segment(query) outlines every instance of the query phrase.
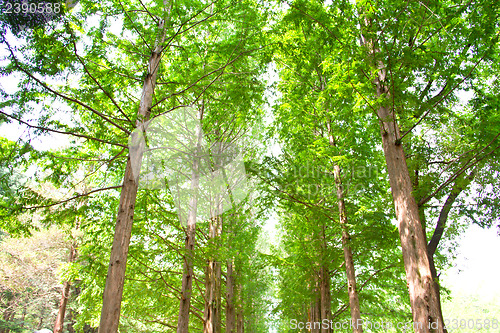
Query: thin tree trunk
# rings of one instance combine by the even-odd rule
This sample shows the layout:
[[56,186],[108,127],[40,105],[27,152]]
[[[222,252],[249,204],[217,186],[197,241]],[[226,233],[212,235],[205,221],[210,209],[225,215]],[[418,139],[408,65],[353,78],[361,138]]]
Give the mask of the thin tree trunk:
[[201,121],[202,123],[204,109],[202,108],[199,116],[200,122],[196,128],[197,144],[192,166],[191,189],[191,196],[188,211],[185,246],[184,265],[182,280],[181,298],[180,303],[177,329],[177,333],[188,333],[189,327],[189,322],[190,306],[193,278],[193,260],[195,240],[197,210],[198,202],[198,193],[200,177],[200,157],[202,136]]
[[[321,317],[322,321],[327,320],[329,323],[331,319],[332,321],[331,314],[331,302],[330,279],[330,275],[328,270],[329,269],[322,265],[320,272],[320,282],[321,304]],[[329,324],[326,328],[322,326],[321,333],[331,333],[332,330]]]
[[185,252],[184,261],[184,267],[183,271],[181,295],[179,314],[177,332],[180,333],[184,332],[188,332],[189,320],[189,313],[191,296],[193,277],[193,264],[192,257],[194,248],[196,225],[194,224],[188,224],[186,228]]
[[226,333],[234,333],[236,320],[236,317],[234,301],[234,281],[233,264],[232,259],[229,259],[227,263],[226,284]]
[[237,314],[237,333],[244,333],[244,317],[242,309],[240,309]]
[[354,266],[352,251],[350,247],[350,236],[347,227],[347,218],[344,197],[343,185],[342,182],[339,165],[334,165],[334,175],[336,184],[339,213],[342,230],[342,243],[346,270],[348,290],[349,300],[353,330],[354,333],[363,333],[362,322],[360,311],[359,300],[356,285],[355,267]]
[[[322,322],[324,320],[328,321],[332,320],[331,313],[331,301],[330,280],[330,276],[328,264],[328,260],[325,260],[325,256],[327,259],[328,247],[325,231],[326,227],[323,223],[321,230],[321,247],[322,253],[321,255],[323,259],[320,265],[319,276],[320,300],[320,313]],[[321,333],[331,333],[332,329],[330,325],[325,326],[321,325]]]
[[[129,155],[125,171],[121,193],[113,243],[109,263],[105,287],[103,295],[103,303],[100,320],[99,333],[116,333],[118,329],[126,266],[132,227],[138,184],[139,175],[133,172],[132,163],[139,168],[134,168],[136,171],[140,169],[144,147],[141,143],[138,147],[133,147],[138,151],[129,151]],[[165,21],[160,21],[160,30],[156,46],[150,57],[147,74],[144,83],[138,113],[136,125],[138,127],[149,119],[158,70],[161,59],[161,53],[165,39]],[[169,9],[165,0],[164,3],[168,19],[169,13]]]
[[204,327],[204,333],[221,333],[221,297],[220,293],[221,267],[220,263],[210,259],[206,269],[207,274],[206,279],[206,289],[204,318],[205,322]]
[[[54,333],[62,333],[63,331],[66,308],[70,292],[70,288],[71,284],[70,281],[65,281],[63,285],[61,298],[60,301],[59,308],[54,327]],[[71,263],[75,261],[77,254],[76,247],[72,244],[70,248],[69,261]]]
[[242,286],[239,282],[236,286],[237,288],[237,292],[239,299],[240,303],[239,301],[236,311],[237,328],[236,332],[239,333],[244,333],[244,309],[243,304],[244,302],[242,290]]
[[[356,284],[356,278],[352,252],[350,245],[350,237],[347,225],[347,215],[344,198],[344,192],[341,174],[341,170],[339,165],[335,164],[334,167],[334,177],[336,185],[339,214],[339,219],[342,230],[342,242],[346,272],[351,319],[354,333],[363,333],[362,322],[359,303],[359,299]],[[329,141],[330,145],[335,146],[336,144],[334,139],[330,122],[327,122],[327,127],[329,134]]]
[[[205,297],[204,322],[204,333],[221,333],[221,264],[214,258],[210,259],[206,268],[206,292]],[[210,222],[210,227],[209,238],[216,242],[221,232],[221,217],[213,217]]]

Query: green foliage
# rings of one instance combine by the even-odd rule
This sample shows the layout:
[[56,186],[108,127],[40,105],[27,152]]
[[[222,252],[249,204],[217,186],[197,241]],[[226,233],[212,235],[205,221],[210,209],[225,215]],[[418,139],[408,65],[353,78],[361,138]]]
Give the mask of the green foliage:
[[[18,85],[0,93],[0,125],[5,126],[21,123],[26,132],[16,143],[0,137],[0,228],[11,235],[34,235],[42,228],[56,225],[78,248],[78,261],[59,265],[59,282],[72,281],[74,298],[70,301],[71,324],[80,333],[98,325],[120,189],[127,159],[128,136],[137,124],[137,111],[149,58],[157,41],[160,20],[165,19],[167,33],[150,115],[152,119],[187,105],[203,110],[202,128],[208,142],[240,145],[252,183],[260,183],[253,197],[223,215],[223,230],[219,237],[210,238],[208,221],[198,223],[196,251],[193,258],[196,281],[193,291],[194,314],[189,325],[194,332],[202,326],[204,299],[203,281],[208,258],[220,261],[225,272],[228,260],[233,261],[237,285],[236,307],[244,312],[247,331],[267,332],[271,313],[281,332],[290,331],[290,319],[307,321],[312,302],[317,301],[320,270],[328,269],[334,322],[348,319],[347,298],[334,167],[340,166],[348,223],[349,243],[353,251],[362,313],[365,320],[408,321],[410,317],[403,267],[383,154],[380,147],[379,106],[394,108],[414,189],[429,240],[447,199],[456,194],[435,259],[437,270],[448,268],[466,217],[481,226],[495,225],[499,214],[498,141],[500,131],[498,37],[500,7],[496,0],[483,0],[470,3],[447,1],[414,2],[390,0],[375,3],[369,0],[326,3],[306,0],[270,3],[222,0],[211,3],[203,1],[154,1],[82,0],[76,8],[42,26],[38,20],[27,22],[25,17],[0,15],[4,51],[0,74]],[[168,190],[141,190],[137,198],[124,293],[120,332],[162,332],[175,328],[186,230],[179,224],[174,201]],[[274,209],[279,217],[280,243],[269,247],[262,243],[261,224]],[[274,89],[266,86],[266,65],[275,62],[280,78]],[[383,67],[389,96],[377,96],[373,83]],[[272,157],[261,156],[273,139],[280,143],[283,153]],[[44,142],[52,135],[65,144],[56,149],[36,144],[36,138]],[[15,296],[10,285],[6,290],[15,298],[43,288],[22,289]],[[265,108],[266,96],[277,95],[271,109]],[[0,245],[12,240],[3,233]],[[10,267],[14,265],[5,255],[1,258]],[[374,55],[366,51],[372,46],[379,50]],[[21,23],[31,28],[19,31]]]

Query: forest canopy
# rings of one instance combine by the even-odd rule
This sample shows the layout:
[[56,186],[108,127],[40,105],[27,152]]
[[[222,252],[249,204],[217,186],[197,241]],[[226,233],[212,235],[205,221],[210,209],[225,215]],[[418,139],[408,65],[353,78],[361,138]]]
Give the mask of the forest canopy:
[[[497,0],[403,1],[397,0],[315,1],[192,0],[14,1],[1,2],[0,28],[0,333],[48,330],[55,333],[178,332],[230,333],[257,332],[460,332],[473,331],[498,332],[499,319],[493,300],[473,322],[454,311],[442,311],[444,302],[455,297],[442,274],[454,265],[459,240],[470,225],[499,230],[500,64],[499,58],[500,4]],[[464,296],[459,296],[454,304],[463,304]]]

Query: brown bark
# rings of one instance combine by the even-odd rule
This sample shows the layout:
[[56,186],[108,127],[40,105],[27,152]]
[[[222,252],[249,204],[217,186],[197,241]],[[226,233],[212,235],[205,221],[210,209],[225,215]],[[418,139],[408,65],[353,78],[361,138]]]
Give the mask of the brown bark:
[[239,299],[239,302],[236,309],[236,319],[237,323],[236,332],[239,333],[244,333],[244,309],[243,304],[244,302],[242,292],[242,288],[241,284],[237,284],[236,286]]
[[[125,171],[119,205],[112,248],[109,263],[105,287],[103,295],[103,304],[101,314],[99,329],[98,333],[116,333],[118,329],[126,266],[134,214],[135,204],[138,187],[138,175],[134,174],[132,164],[140,166],[144,148],[142,144],[137,147],[133,147],[138,150],[136,152],[130,151]],[[149,120],[152,102],[161,55],[165,38],[165,30],[164,21],[162,21],[160,27],[160,34],[157,40],[157,44],[149,59],[148,70],[144,83],[139,107],[136,127],[142,126],[142,122]],[[131,156],[135,156],[133,162]]]
[[[393,109],[387,106],[381,106],[378,111],[382,136],[383,146],[392,193],[394,201],[404,260],[414,324],[416,332],[443,332],[444,325],[439,315],[439,300],[434,287],[427,252],[427,247],[417,205],[412,193],[412,187],[403,147],[399,141],[400,135]],[[385,77],[385,70],[381,69],[379,76],[376,80],[378,96],[386,95],[388,97],[389,92],[383,81]]]
[[[377,46],[376,31],[370,31],[371,25],[375,26],[371,20],[365,17],[363,22],[361,42],[367,48],[368,58],[372,65],[377,71],[377,76],[374,81],[376,96],[385,100],[377,111],[381,133],[384,153],[396,214],[401,243],[412,312],[414,329],[416,333],[443,332],[444,325],[439,315],[439,299],[433,286],[432,276],[428,257],[426,240],[416,201],[412,194],[412,185],[395,113],[390,101],[391,95],[386,81],[387,73],[385,64],[380,60],[375,60],[381,53]],[[363,16],[363,11],[361,7],[360,12]]]
[[196,225],[194,224],[188,224],[186,230],[185,250],[184,263],[181,292],[181,296],[179,314],[177,332],[178,333],[188,332],[190,303],[191,297],[193,278],[193,262],[192,257],[194,248]]
[[[61,299],[60,298],[59,308],[54,327],[54,333],[62,333],[63,331],[66,308],[69,297],[71,284],[70,281],[65,281],[63,285]],[[70,263],[75,261],[77,253],[75,246],[71,245],[69,257],[69,261]]]
[[320,333],[321,331],[321,299],[318,288],[318,284],[317,283],[315,290],[315,298],[311,303],[311,321],[310,321],[312,326],[311,331],[313,333]]
[[239,309],[238,313],[237,311],[237,333],[244,333],[244,317],[242,309]]
[[[412,186],[402,144],[399,140],[400,134],[393,109],[388,106],[381,106],[378,111],[383,144],[390,184],[394,201],[400,236],[413,316],[415,332],[443,332],[444,325],[439,315],[439,299],[434,288],[427,252],[427,247],[417,205],[412,193]],[[378,77],[375,81],[376,85],[377,96],[389,97],[389,92],[385,82],[385,69],[380,68]]]
[[358,294],[356,286],[356,278],[352,252],[350,245],[350,236],[347,227],[347,218],[344,197],[343,185],[340,173],[340,169],[339,165],[334,165],[334,175],[336,184],[339,213],[342,230],[342,242],[347,279],[349,302],[352,324],[354,333],[363,333]]
[[193,278],[193,259],[195,240],[196,222],[198,199],[198,193],[200,176],[199,172],[200,162],[199,156],[201,151],[202,132],[201,125],[204,111],[202,107],[199,118],[200,122],[196,130],[197,140],[196,155],[193,161],[191,184],[192,195],[190,201],[188,211],[186,234],[185,250],[183,275],[182,279],[181,296],[177,329],[177,333],[187,333],[189,329],[189,322],[190,306]]
[[[350,245],[350,237],[347,225],[347,216],[344,198],[344,192],[341,174],[341,170],[339,165],[335,164],[334,167],[334,177],[336,185],[339,214],[339,220],[342,230],[342,242],[346,272],[350,311],[353,330],[354,333],[363,333],[362,322],[359,303],[359,299],[356,284],[356,278],[352,252]],[[335,146],[336,144],[334,139],[330,122],[327,122],[327,127],[329,134],[329,141],[330,145]]]
[[221,289],[220,287],[221,275],[221,266],[219,262],[210,259],[206,269],[206,293],[205,297],[204,324],[204,333],[221,333],[221,297],[220,293]]
[[[328,260],[323,259],[320,265],[319,274],[320,307],[320,316],[322,324],[324,319],[328,321],[332,320],[331,315],[331,302],[330,279],[330,274],[328,264]],[[323,258],[327,257],[328,250],[328,246],[325,232],[326,226],[323,224],[320,237],[321,239],[321,249]],[[332,330],[330,326],[324,327],[321,324],[321,333],[330,333]]]
[[231,259],[227,262],[226,285],[226,333],[234,333],[235,329],[236,317],[234,301],[234,282],[233,263]]
[[[221,266],[219,261],[218,263],[214,258],[210,259],[206,268],[206,291],[205,296],[204,321],[204,333],[221,333]],[[212,241],[217,241],[217,240],[221,233],[221,217],[215,217],[211,219],[209,227],[210,229],[209,236]]]
[[[321,320],[328,320],[328,322],[332,320],[331,313],[331,301],[330,280],[330,276],[328,268],[322,265],[320,269],[320,292],[321,296],[320,305],[320,310]],[[332,331],[330,325],[326,325],[328,326],[324,328],[322,324],[321,333],[331,333]]]

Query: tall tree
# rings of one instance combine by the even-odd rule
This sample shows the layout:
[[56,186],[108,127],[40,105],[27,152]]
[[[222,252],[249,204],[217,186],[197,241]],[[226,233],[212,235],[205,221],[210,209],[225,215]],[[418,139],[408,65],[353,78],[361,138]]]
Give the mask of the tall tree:
[[[496,25],[494,15],[480,18],[476,14],[492,4],[485,2],[471,8],[471,3],[455,5],[450,3],[436,2],[425,6],[421,4],[415,6],[401,3],[391,5],[398,20],[386,25],[381,33],[381,22],[387,18],[387,12],[384,4],[374,7],[370,1],[359,1],[356,8],[359,16],[361,43],[366,53],[367,67],[364,73],[373,82],[376,99],[371,107],[376,114],[379,121],[383,146],[398,222],[415,328],[416,332],[442,332],[446,329],[440,312],[439,295],[434,287],[423,223],[419,215],[418,205],[412,192],[412,185],[403,144],[406,136],[436,109],[442,109],[441,104],[453,100],[453,96],[468,78],[477,66],[490,53],[497,37],[493,27]],[[479,24],[478,19],[486,26],[489,33],[478,38],[471,30],[471,26]],[[462,35],[467,43],[451,37],[450,32],[442,25],[443,21],[452,23],[453,33]],[[401,131],[400,126],[401,118],[409,119],[409,112],[413,113],[414,123],[403,122],[404,126],[409,125],[407,131]],[[398,23],[409,18],[410,12],[413,18],[409,26],[401,27]],[[444,55],[439,53],[443,46],[443,39],[448,47]],[[409,103],[416,106],[416,111],[410,111],[407,107]],[[437,17],[437,22],[432,20],[433,13],[440,13]],[[407,94],[406,87],[411,87],[415,90]],[[425,82],[423,86],[419,85],[419,80]],[[467,65],[461,66],[464,61]]]

